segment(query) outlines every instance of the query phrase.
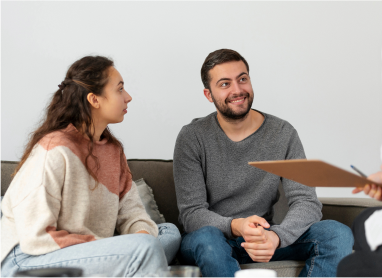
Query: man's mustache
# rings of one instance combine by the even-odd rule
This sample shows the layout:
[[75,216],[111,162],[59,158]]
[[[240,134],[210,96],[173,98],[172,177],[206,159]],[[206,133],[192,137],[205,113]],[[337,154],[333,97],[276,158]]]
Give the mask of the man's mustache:
[[249,93],[242,93],[238,94],[235,94],[226,99],[225,103],[226,102],[227,103],[231,101],[236,98],[241,97],[245,97],[249,98]]

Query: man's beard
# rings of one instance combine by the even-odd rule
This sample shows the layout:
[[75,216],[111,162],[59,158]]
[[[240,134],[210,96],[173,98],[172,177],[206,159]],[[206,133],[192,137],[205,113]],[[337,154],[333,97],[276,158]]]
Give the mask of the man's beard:
[[237,112],[236,112],[230,108],[228,102],[229,100],[226,99],[225,102],[216,101],[213,96],[212,90],[211,92],[211,96],[215,106],[217,109],[227,121],[235,121],[245,119],[248,114],[252,106],[253,101],[253,97],[252,96],[251,98],[249,93],[241,93],[237,95],[232,95],[231,99],[239,97],[246,97],[248,101],[248,105],[245,111]]

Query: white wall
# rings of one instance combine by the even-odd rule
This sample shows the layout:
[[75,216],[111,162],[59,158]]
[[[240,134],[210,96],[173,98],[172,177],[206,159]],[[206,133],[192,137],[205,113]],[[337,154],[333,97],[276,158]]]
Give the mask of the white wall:
[[[219,48],[231,48],[241,53],[248,60],[255,94],[253,107],[287,120],[299,131],[308,158],[318,158],[349,170],[349,165],[354,164],[368,174],[377,171],[381,162],[379,152],[382,141],[382,92],[381,88],[382,2],[213,2],[2,2],[1,21],[2,57],[1,148],[2,160],[19,160],[28,134],[34,129],[48,100],[64,77],[67,68],[77,59],[89,54],[98,54],[111,57],[124,78],[127,90],[133,97],[124,122],[111,128],[123,142],[127,158],[148,158],[171,159],[177,134],[182,127],[194,118],[207,115],[216,109],[203,96],[200,69],[207,54]],[[337,189],[319,188],[318,196],[352,196],[349,189]]]

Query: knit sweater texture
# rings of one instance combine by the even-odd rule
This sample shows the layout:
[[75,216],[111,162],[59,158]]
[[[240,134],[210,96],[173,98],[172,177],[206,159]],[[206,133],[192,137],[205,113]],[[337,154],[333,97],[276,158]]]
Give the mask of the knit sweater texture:
[[[301,159],[305,158],[303,147],[296,131],[291,124],[274,116],[261,112],[265,118],[259,129],[249,136],[241,141],[237,142],[230,140],[219,125],[216,111],[206,117],[195,119],[189,124],[183,127],[177,138],[174,154],[174,176],[179,213],[179,220],[188,234],[204,226],[214,226],[221,230],[227,238],[233,238],[231,227],[232,220],[236,218],[244,218],[255,215],[265,218],[271,225],[270,230],[274,231],[280,238],[280,247],[286,247],[293,243],[314,223],[322,218],[322,205],[317,198],[315,189],[275,175],[249,165],[248,162],[255,161]],[[273,206],[278,200],[278,187],[281,182],[288,200],[289,210],[281,224],[277,225],[272,222],[274,213]]]
[[104,139],[95,143],[93,153],[98,159],[100,168],[96,171],[96,162],[90,157],[87,163],[96,175],[98,182],[90,175],[85,166],[85,159],[88,153],[88,146],[89,140],[83,137],[71,123],[66,129],[50,133],[41,139],[14,178],[7,191],[2,202],[2,212],[1,262],[18,243],[23,253],[33,255],[40,255],[73,245],[92,241],[113,236],[115,229],[121,234],[130,234],[143,230],[156,237],[159,233],[156,225],[147,214],[139,196],[136,186],[132,180],[125,156],[121,164],[120,149]]

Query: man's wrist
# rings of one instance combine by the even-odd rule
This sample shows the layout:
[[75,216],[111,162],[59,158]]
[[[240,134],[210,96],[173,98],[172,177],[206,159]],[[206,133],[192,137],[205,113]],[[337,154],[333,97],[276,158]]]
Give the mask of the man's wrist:
[[243,218],[239,218],[237,219],[233,219],[231,222],[231,232],[234,237],[237,237],[242,236],[240,230],[241,224],[241,220],[242,222]]
[[271,237],[271,240],[273,244],[275,247],[275,249],[279,248],[279,247],[281,243],[279,236],[275,232],[270,230],[269,232]]

